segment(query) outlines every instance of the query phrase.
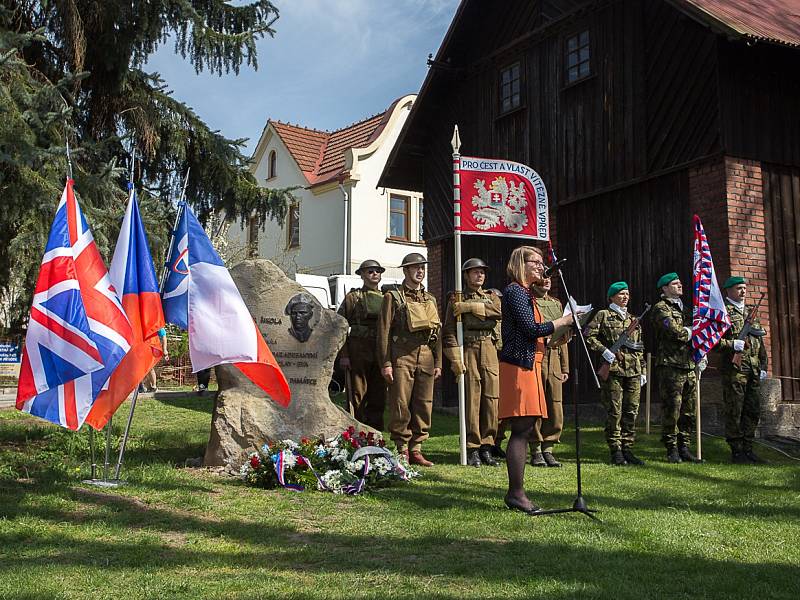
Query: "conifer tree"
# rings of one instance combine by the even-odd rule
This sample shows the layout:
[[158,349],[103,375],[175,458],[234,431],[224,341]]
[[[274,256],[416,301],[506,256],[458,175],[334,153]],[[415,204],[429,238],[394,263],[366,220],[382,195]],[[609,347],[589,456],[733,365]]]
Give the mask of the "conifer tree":
[[212,212],[223,211],[228,219],[246,220],[254,215],[263,223],[272,218],[282,223],[292,191],[262,189],[248,170],[242,139],[232,140],[213,130],[189,107],[174,99],[160,75],[146,71],[146,58],[167,42],[199,72],[206,70],[219,75],[257,67],[256,40],[273,34],[278,11],[268,0],[234,4],[222,0],[5,0],[0,7],[0,191],[3,209],[0,216],[0,280],[0,334],[21,333],[42,251],[67,169],[65,141],[70,141],[76,189],[102,252],[109,257],[125,204],[126,166],[134,146],[138,157],[135,179],[156,263],[163,255],[176,199],[188,169],[187,198],[203,221]]

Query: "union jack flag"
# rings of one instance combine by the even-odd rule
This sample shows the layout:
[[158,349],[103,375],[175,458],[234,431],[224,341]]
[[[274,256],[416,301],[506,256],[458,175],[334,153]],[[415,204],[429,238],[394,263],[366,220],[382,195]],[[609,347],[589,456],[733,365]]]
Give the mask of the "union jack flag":
[[694,236],[694,289],[692,337],[691,342],[695,362],[700,362],[717,343],[730,327],[731,323],[716,277],[709,245],[700,218],[695,214],[693,218]]
[[49,236],[33,298],[18,386],[16,405],[18,409],[76,431],[83,423],[96,398],[105,387],[111,374],[130,348],[132,340],[132,330],[73,191],[74,182],[69,178],[63,192]]

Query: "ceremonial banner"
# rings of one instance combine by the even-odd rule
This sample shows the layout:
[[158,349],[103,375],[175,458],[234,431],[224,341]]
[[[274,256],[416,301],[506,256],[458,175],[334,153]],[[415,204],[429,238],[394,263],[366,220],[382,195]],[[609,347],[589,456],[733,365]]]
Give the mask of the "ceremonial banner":
[[105,426],[108,420],[160,359],[162,355],[161,343],[157,334],[164,325],[164,319],[155,271],[146,234],[143,226],[133,185],[129,183],[129,200],[110,267],[110,278],[121,300],[122,305],[132,326],[134,342],[131,349],[111,376],[107,390],[102,392],[95,402],[86,420],[88,424],[98,430]]
[[82,425],[96,398],[106,386],[111,374],[129,350],[133,340],[132,330],[73,191],[73,181],[69,179],[63,192],[48,239],[34,294],[20,374],[16,404],[17,408],[75,431]]
[[731,323],[716,277],[709,245],[700,218],[695,214],[693,218],[694,236],[694,278],[693,313],[692,336],[691,343],[695,362],[699,362],[715,346],[730,327]]
[[277,402],[287,407],[291,400],[289,387],[284,375],[255,324],[228,270],[190,208],[184,203],[182,216],[174,233],[175,239],[163,296],[166,321],[188,330],[190,356],[194,373],[221,364],[232,364]]
[[460,202],[456,203],[457,216],[456,227],[460,226],[460,233],[526,238],[545,241],[549,240],[548,198],[546,188],[540,176],[528,166],[507,160],[478,158],[461,156],[459,165],[454,165],[459,181]]

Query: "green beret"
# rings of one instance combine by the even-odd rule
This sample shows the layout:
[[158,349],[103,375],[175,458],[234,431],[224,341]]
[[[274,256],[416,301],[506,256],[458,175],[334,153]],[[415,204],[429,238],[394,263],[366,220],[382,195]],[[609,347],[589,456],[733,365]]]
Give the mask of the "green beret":
[[722,289],[727,289],[737,285],[746,283],[745,278],[740,276],[730,276],[725,282]]
[[619,282],[612,283],[608,289],[607,294],[607,298],[610,298],[620,292],[620,291],[630,289],[627,283],[623,281],[617,281]]
[[660,277],[657,283],[657,288],[661,288],[667,285],[673,281],[679,278],[676,272],[671,272],[665,274]]

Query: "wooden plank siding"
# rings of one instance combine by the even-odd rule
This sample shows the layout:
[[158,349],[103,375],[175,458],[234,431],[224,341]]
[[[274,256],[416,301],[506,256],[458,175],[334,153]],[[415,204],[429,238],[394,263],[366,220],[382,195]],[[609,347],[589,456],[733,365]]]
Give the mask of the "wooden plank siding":
[[772,341],[772,367],[774,375],[790,378],[782,380],[783,400],[791,402],[800,402],[800,169],[774,165],[762,164],[766,228],[770,305],[769,310]]

